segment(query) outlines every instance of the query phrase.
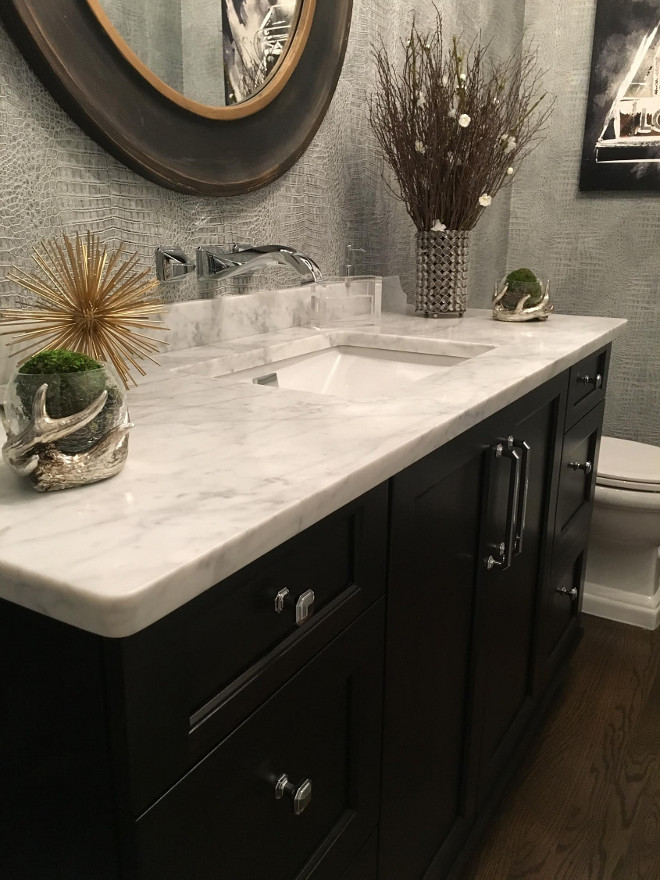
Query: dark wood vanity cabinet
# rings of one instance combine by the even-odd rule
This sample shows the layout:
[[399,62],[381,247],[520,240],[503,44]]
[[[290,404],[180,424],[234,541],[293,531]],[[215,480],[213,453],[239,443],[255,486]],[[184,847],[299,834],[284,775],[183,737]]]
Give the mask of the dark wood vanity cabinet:
[[114,641],[85,633],[4,602],[0,603],[0,750],[0,875],[15,880],[238,880],[440,880],[456,876],[493,810],[579,639],[579,615],[609,352],[606,348],[517,401],[135,636]]
[[381,880],[415,880],[427,876],[442,877],[474,825],[476,815],[487,802],[520,741],[534,709],[534,643],[538,594],[552,537],[551,503],[555,465],[560,454],[565,402],[565,381],[559,378],[401,473],[392,482],[392,499],[381,836]]

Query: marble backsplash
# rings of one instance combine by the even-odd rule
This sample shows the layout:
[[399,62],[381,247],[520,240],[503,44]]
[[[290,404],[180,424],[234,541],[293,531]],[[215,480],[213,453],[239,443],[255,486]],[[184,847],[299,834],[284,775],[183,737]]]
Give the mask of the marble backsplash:
[[311,318],[310,298],[311,294],[310,287],[299,287],[240,295],[228,295],[209,300],[196,300],[172,303],[168,307],[163,321],[168,326],[167,340],[167,351],[174,351],[207,345],[289,328],[309,326]]
[[[306,285],[288,288],[233,295],[229,294],[220,297],[168,303],[162,320],[168,331],[162,337],[167,340],[166,351],[175,351],[239,339],[270,332],[311,326],[311,287]],[[383,309],[392,312],[413,312],[412,307],[406,307],[406,298],[397,275],[383,279]],[[6,342],[6,337],[0,337],[0,386],[6,383],[13,365]]]

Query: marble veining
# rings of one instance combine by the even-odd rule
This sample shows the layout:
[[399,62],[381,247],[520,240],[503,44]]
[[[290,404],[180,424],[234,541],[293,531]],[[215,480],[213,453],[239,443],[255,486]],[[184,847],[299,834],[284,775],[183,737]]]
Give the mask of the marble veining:
[[298,354],[301,345],[328,346],[333,334],[300,327],[168,353],[129,399],[134,424],[126,469],[112,480],[72,491],[39,496],[4,466],[0,466],[0,596],[91,632],[116,638],[139,631],[250,562],[539,385],[623,332],[624,320],[557,315],[544,324],[517,326],[492,321],[488,311],[472,310],[460,321],[431,321],[403,314],[383,314],[380,326],[344,332],[356,344],[377,333],[388,337],[393,348],[402,342],[408,350],[427,350],[431,340],[478,344],[490,349],[438,376],[428,378],[388,397],[358,401],[215,379],[219,363],[231,371],[255,364],[257,358]]

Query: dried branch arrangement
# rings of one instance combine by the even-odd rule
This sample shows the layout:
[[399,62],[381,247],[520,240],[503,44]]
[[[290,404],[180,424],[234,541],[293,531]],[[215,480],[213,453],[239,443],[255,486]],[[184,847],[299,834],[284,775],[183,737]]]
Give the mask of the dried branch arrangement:
[[383,154],[395,174],[398,190],[390,186],[395,196],[402,199],[418,231],[471,230],[500,188],[511,181],[523,160],[541,140],[554,105],[541,90],[541,74],[534,53],[527,50],[496,63],[488,59],[490,44],[481,45],[476,41],[464,51],[455,37],[448,46],[443,37],[442,18],[436,6],[436,26],[427,33],[420,32],[414,19],[404,50],[405,56],[402,70],[383,46],[375,52],[378,85],[370,103],[370,121]]
[[146,373],[137,361],[146,358],[157,364],[152,355],[159,351],[159,340],[141,331],[168,329],[153,320],[164,309],[161,300],[154,292],[159,282],[148,277],[149,270],[137,272],[138,255],[122,260],[124,244],[111,253],[101,244],[97,235],[88,232],[85,238],[77,235],[74,242],[65,235],[62,241],[42,242],[40,248],[33,249],[33,258],[41,272],[29,273],[14,267],[7,277],[37,295],[37,302],[30,307],[0,310],[0,324],[19,326],[18,330],[4,331],[3,335],[13,335],[11,347],[25,341],[28,345],[13,354],[59,349],[78,351],[95,359],[112,363],[128,389],[129,380],[135,384],[129,368],[134,367],[142,376]]

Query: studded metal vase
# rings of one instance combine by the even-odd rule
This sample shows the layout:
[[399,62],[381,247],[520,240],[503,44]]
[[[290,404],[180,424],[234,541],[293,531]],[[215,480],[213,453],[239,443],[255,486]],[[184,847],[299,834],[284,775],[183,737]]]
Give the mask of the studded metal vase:
[[416,311],[427,317],[462,317],[467,307],[467,291],[469,231],[448,231],[441,232],[418,232],[416,237],[417,247],[417,268]]

